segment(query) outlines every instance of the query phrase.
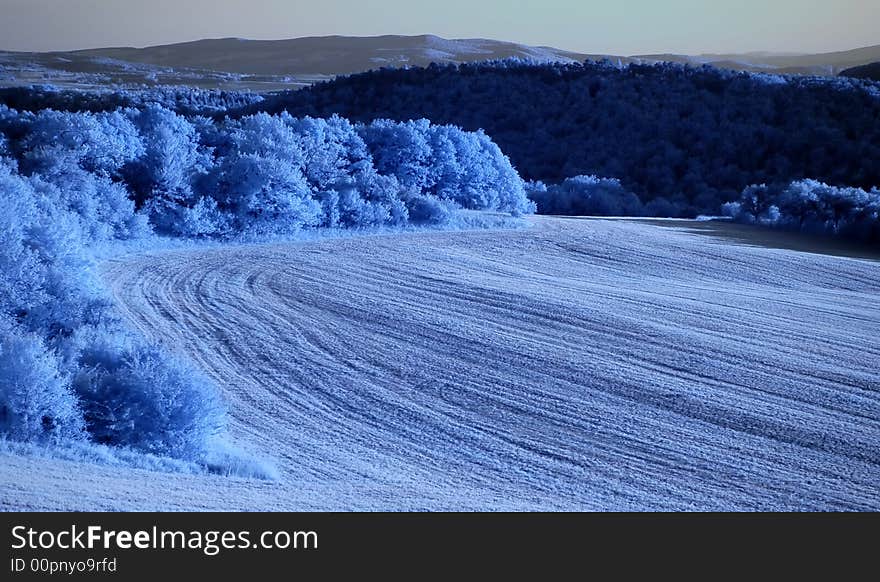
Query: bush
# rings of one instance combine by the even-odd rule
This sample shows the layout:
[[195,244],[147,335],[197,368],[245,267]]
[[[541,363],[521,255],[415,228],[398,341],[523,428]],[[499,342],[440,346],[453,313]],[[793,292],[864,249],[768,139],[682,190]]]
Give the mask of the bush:
[[422,191],[437,180],[437,176],[429,175],[432,163],[432,149],[428,142],[427,136],[429,125],[427,120],[423,120],[400,123],[387,120],[377,120],[367,125],[358,126],[358,133],[363,139],[370,151],[376,169],[380,174],[394,176],[402,187],[412,190]]
[[27,137],[23,140],[22,147],[25,151],[23,169],[27,172],[50,172],[56,169],[65,169],[75,166],[102,176],[113,176],[126,164],[144,154],[144,148],[137,131],[131,122],[120,111],[97,114],[85,113],[74,113],[45,110],[37,114],[30,125]]
[[89,173],[79,167],[74,166],[66,168],[55,168],[49,173],[32,175],[31,185],[53,209],[71,211],[76,217],[81,233],[90,243],[141,238],[149,235],[151,231],[147,216],[135,212],[135,206],[124,184],[113,181],[105,176]]
[[65,89],[45,85],[40,86],[0,88],[0,107],[6,106],[24,112],[34,112],[49,109],[68,112],[91,112],[96,113],[128,108],[142,108],[153,103],[183,115],[203,115],[224,112],[232,108],[238,108],[257,103],[264,99],[260,94],[246,92],[234,92],[218,90],[207,90],[178,86],[157,87],[149,89],[127,90],[117,89],[88,91]]
[[238,458],[216,441],[226,419],[219,394],[211,382],[184,362],[126,329],[93,271],[93,249],[125,239],[150,239],[155,234],[182,237],[229,237],[284,234],[315,227],[364,228],[414,223],[447,224],[461,207],[519,212],[529,209],[519,176],[497,147],[483,133],[470,134],[454,128],[435,128],[425,121],[357,126],[342,118],[318,119],[260,114],[234,120],[185,117],[156,104],[122,110],[87,112],[43,110],[26,115],[0,107],[1,150],[14,156],[0,159],[0,436],[31,443],[79,440],[192,462],[223,473],[217,462],[233,464],[255,474],[272,473]]
[[[385,120],[355,125],[335,115],[326,120],[260,113],[235,119],[188,118],[154,103],[142,107],[96,113],[46,110],[24,115],[5,108],[0,113],[0,127],[24,174],[51,206],[71,212],[78,218],[83,236],[90,243],[150,236],[151,230],[167,236],[222,237],[280,234],[321,226],[352,228],[405,225],[410,219],[410,202],[417,196],[437,197],[463,209],[504,211],[516,215],[534,211],[518,174],[497,145],[482,132],[466,132],[452,126],[434,126],[424,119],[401,123]],[[447,213],[434,212],[431,220],[440,220]]]
[[738,201],[727,203],[722,207],[722,213],[739,222],[762,225],[873,242],[880,242],[880,193],[875,189],[869,192],[858,188],[834,187],[815,180],[802,180],[794,182],[783,188],[760,185],[752,185],[744,189]]
[[153,223],[161,233],[175,233],[179,216],[174,210],[178,207],[184,208],[195,202],[193,188],[195,183],[210,167],[210,155],[200,146],[196,128],[183,117],[156,105],[151,105],[141,110],[129,110],[129,116],[140,133],[144,146],[143,154],[126,167],[125,175],[127,185],[131,190],[138,207],[146,207]]
[[[626,190],[638,193],[644,205],[659,197],[670,203],[651,211],[666,215],[672,208],[687,216],[717,212],[721,203],[734,200],[747,185],[757,183],[787,183],[811,176],[831,185],[868,189],[880,185],[880,99],[876,84],[851,79],[774,76],[668,64],[618,66],[608,63],[538,63],[504,61],[398,69],[383,69],[336,79],[300,90],[281,92],[231,114],[248,115],[258,111],[322,117],[336,114],[367,125],[377,119],[400,121],[426,118],[437,124],[452,124],[470,132],[482,128],[511,160],[524,179],[558,183],[576,174],[616,177]],[[428,136],[432,149],[445,155],[452,151],[439,136]],[[423,145],[415,142],[412,155],[416,160],[422,155]],[[470,195],[457,188],[446,196]]]
[[61,196],[45,196],[46,185],[38,175],[28,178],[15,173],[15,164],[0,160],[0,381],[0,435],[20,441],[45,442],[83,439],[193,461],[202,460],[223,419],[217,393],[209,382],[175,358],[125,332],[93,273],[88,253],[91,238],[82,232],[100,212],[74,213]]
[[549,187],[540,182],[530,184],[528,193],[530,198],[535,202],[539,213],[580,216],[584,215],[607,216],[638,216],[644,214],[641,203],[636,195],[625,190],[618,180],[593,176],[576,176],[567,179],[560,184]]
[[321,206],[312,196],[307,181],[299,168],[275,157],[263,157],[256,154],[245,154],[227,158],[222,164],[223,178],[215,195],[223,201],[221,208],[230,215],[230,223],[234,231],[261,234],[275,233],[282,234],[296,231],[306,226],[317,226],[321,220]]
[[224,426],[224,411],[215,387],[199,373],[159,348],[142,342],[122,333],[105,334],[93,333],[84,343],[79,355],[78,370],[73,382],[74,389],[80,400],[87,429],[93,440],[102,444],[127,447],[150,453],[184,459],[196,460],[204,457],[212,440],[218,436]]
[[15,331],[10,323],[0,317],[0,434],[15,440],[37,442],[59,442],[63,439],[81,440],[84,436],[82,417],[76,397],[71,392],[67,378],[59,371],[57,358],[47,349],[36,335]]
[[448,201],[429,196],[413,195],[407,202],[410,220],[416,224],[444,224],[449,221],[454,211],[455,206]]

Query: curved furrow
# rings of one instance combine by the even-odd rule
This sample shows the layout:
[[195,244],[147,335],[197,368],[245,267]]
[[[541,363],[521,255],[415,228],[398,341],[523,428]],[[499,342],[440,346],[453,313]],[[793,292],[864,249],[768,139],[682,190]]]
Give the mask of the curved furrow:
[[[76,474],[105,485],[125,508],[156,508],[147,493],[163,490],[162,507],[281,509],[880,509],[880,301],[880,263],[741,245],[683,230],[633,222],[535,218],[533,228],[509,231],[431,232],[152,253],[108,261],[102,269],[125,317],[142,332],[185,355],[217,383],[229,403],[232,436],[246,450],[274,460],[282,476],[278,483],[202,476],[161,475],[79,465]],[[75,479],[56,485],[68,491],[82,485]],[[34,493],[33,506],[53,506]],[[80,505],[99,502],[85,494]]]

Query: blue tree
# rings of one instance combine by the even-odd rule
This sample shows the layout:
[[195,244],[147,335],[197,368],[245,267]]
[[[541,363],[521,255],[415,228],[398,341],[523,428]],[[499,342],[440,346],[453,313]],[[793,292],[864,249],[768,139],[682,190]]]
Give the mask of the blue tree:
[[158,105],[149,105],[139,110],[132,110],[128,113],[141,134],[144,145],[144,154],[126,168],[126,180],[133,192],[137,205],[144,208],[158,231],[171,234],[178,234],[184,211],[198,201],[193,189],[197,180],[207,172],[211,164],[210,153],[200,146],[198,133],[195,127],[183,117]]

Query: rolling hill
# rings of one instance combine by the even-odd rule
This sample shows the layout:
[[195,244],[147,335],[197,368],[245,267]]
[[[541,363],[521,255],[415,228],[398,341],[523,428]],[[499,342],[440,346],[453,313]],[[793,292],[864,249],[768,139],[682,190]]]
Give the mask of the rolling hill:
[[229,89],[246,88],[263,91],[306,85],[335,76],[356,73],[383,67],[426,66],[432,63],[462,63],[515,57],[546,62],[568,62],[608,59],[618,63],[667,61],[697,65],[708,64],[719,68],[774,73],[831,76],[849,68],[880,61],[880,45],[839,52],[816,54],[788,54],[766,53],[686,55],[676,54],[652,54],[629,56],[581,53],[554,48],[487,39],[447,39],[432,35],[405,36],[388,35],[372,37],[326,36],[276,40],[253,40],[234,38],[211,39],[142,48],[115,47],[51,53],[0,52],[0,85],[50,83],[65,86],[103,86],[117,84],[170,84]]
[[407,36],[388,35],[373,37],[347,37],[343,36],[309,37],[285,40],[212,39],[171,45],[142,48],[113,48],[77,51],[77,55],[106,58],[170,67],[187,67],[248,74],[279,75],[322,74],[334,75],[354,73],[385,66],[426,66],[433,62],[465,62],[518,57],[547,61],[580,61],[592,56],[546,47],[535,47],[502,41],[479,39],[445,39],[433,35]]
[[277,481],[198,474],[164,473],[0,451],[0,509],[112,510],[877,510],[880,506],[880,404],[877,369],[880,262],[758,246],[694,232],[696,223],[605,221],[536,217],[532,227],[500,231],[439,232],[324,239],[311,242],[192,249],[127,256],[103,264],[101,269],[125,318],[150,337],[182,351],[218,383],[230,405],[233,437],[246,449],[277,464]]
[[698,55],[660,54],[627,56],[579,53],[550,47],[539,47],[488,39],[447,39],[432,35],[409,36],[388,35],[373,37],[351,37],[341,36],[309,37],[285,40],[214,39],[145,48],[108,48],[78,51],[73,54],[178,68],[182,67],[250,74],[275,75],[320,74],[348,74],[385,66],[425,66],[433,62],[456,63],[518,57],[544,61],[576,61],[604,59],[643,62],[671,61],[697,65],[708,64],[728,69],[795,74],[834,75],[844,69],[880,60],[880,45],[839,52],[815,54],[788,54],[757,52],[741,54],[712,54]]
[[633,58],[652,62],[665,61],[693,64],[709,64],[718,68],[759,72],[787,74],[833,76],[848,68],[880,60],[880,45],[844,51],[814,54],[788,54],[766,53],[724,54],[711,54],[694,56],[669,54],[641,55]]

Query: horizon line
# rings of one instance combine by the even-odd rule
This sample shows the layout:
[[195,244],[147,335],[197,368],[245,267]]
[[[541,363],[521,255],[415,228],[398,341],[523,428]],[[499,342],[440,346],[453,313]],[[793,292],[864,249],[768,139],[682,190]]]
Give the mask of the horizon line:
[[208,41],[226,41],[235,40],[245,42],[279,42],[312,39],[337,38],[360,39],[374,39],[386,37],[409,38],[432,37],[448,41],[487,41],[505,43],[528,47],[552,49],[577,55],[594,56],[610,56],[627,58],[666,55],[703,56],[749,55],[790,56],[827,55],[850,52],[880,46],[880,42],[876,44],[856,46],[852,48],[817,52],[788,50],[784,51],[754,49],[742,52],[705,52],[693,53],[665,50],[627,54],[616,54],[609,52],[585,52],[543,44],[531,44],[515,41],[486,37],[445,37],[432,33],[420,34],[383,34],[369,35],[323,34],[278,38],[252,38],[232,36],[205,37],[159,44],[133,45],[107,45],[81,48],[38,51],[0,48],[0,52],[39,54],[70,53],[99,50],[109,50],[120,49],[139,50],[189,44]]

